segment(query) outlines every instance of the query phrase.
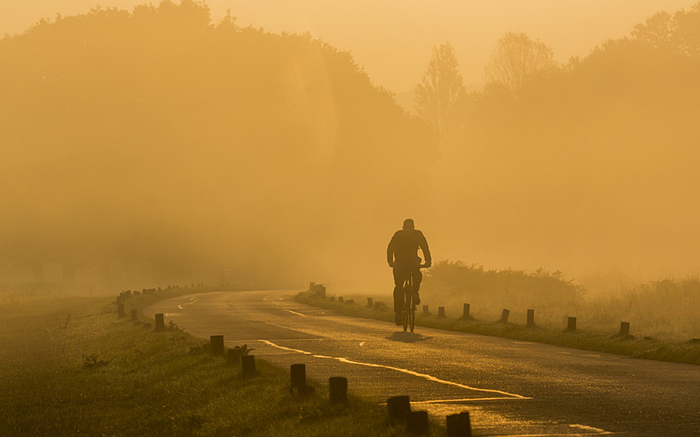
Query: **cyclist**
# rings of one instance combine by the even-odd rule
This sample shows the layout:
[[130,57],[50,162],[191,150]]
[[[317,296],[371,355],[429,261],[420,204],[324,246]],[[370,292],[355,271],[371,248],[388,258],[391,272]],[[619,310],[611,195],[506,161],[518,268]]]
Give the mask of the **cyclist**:
[[[413,297],[415,304],[420,304],[419,289],[422,278],[420,267],[430,268],[431,264],[431,257],[426,238],[420,230],[415,229],[414,222],[410,217],[403,222],[403,229],[396,232],[393,236],[387,248],[387,259],[389,266],[393,268],[393,273],[395,285],[394,292],[394,303],[395,321],[397,325],[400,325],[402,320],[402,310],[404,302],[402,289],[403,283],[411,274],[413,278],[414,292]],[[421,249],[425,260],[425,264],[421,266],[421,260],[417,253],[418,249]]]

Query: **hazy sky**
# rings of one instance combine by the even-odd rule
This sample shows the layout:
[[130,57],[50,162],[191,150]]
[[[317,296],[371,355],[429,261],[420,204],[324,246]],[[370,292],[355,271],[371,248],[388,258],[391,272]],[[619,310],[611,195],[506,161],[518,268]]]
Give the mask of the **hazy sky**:
[[[251,25],[275,32],[285,31],[310,33],[339,48],[352,51],[357,62],[362,65],[376,83],[396,92],[411,90],[419,81],[429,60],[432,47],[449,40],[454,46],[461,64],[466,85],[480,84],[483,79],[483,68],[497,39],[508,31],[522,31],[551,45],[559,62],[575,55],[584,55],[602,41],[627,35],[634,24],[661,10],[672,12],[698,2],[691,0],[440,0],[208,0],[213,16],[217,21],[229,7],[240,25]],[[98,4],[130,10],[135,5],[149,2],[142,0],[0,0],[0,34],[19,33],[42,17],[53,17],[58,13],[69,15],[83,13]]]

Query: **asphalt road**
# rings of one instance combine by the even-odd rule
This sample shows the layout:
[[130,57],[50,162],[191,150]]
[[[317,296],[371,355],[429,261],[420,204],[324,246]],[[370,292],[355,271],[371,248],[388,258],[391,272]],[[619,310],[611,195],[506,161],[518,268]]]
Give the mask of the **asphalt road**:
[[160,301],[145,310],[147,316],[161,313],[191,334],[208,340],[210,335],[224,335],[226,347],[245,344],[255,349],[254,355],[286,367],[295,363],[306,363],[307,377],[326,382],[329,376],[346,376],[351,393],[381,402],[394,395],[409,395],[414,409],[424,409],[439,420],[452,413],[469,410],[475,435],[492,436],[624,435],[629,436],[700,436],[700,366],[651,361],[478,335],[416,327],[416,334],[404,334],[400,328],[386,322],[348,317],[294,302],[292,291],[252,291],[196,294]]

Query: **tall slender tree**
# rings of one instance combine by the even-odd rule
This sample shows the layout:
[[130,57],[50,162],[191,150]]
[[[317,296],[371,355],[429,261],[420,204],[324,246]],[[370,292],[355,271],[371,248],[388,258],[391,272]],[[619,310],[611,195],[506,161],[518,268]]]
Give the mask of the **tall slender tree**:
[[486,83],[499,85],[517,95],[534,76],[540,73],[554,70],[557,66],[552,48],[539,40],[534,40],[524,33],[507,32],[497,43],[489,63],[485,69]]
[[455,111],[461,98],[466,94],[462,76],[459,71],[459,66],[452,45],[448,42],[433,48],[432,56],[427,69],[423,76],[421,83],[417,85],[415,93],[415,103],[418,114],[434,127],[439,134],[443,134],[455,123]]

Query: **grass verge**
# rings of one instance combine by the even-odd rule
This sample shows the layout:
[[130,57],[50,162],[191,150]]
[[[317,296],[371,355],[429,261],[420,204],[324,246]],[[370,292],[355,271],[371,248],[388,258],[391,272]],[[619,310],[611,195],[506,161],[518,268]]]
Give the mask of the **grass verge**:
[[[440,318],[430,315],[426,316],[417,311],[416,325],[440,329],[500,337],[517,340],[543,343],[591,351],[598,351],[639,358],[700,365],[700,342],[695,341],[683,342],[662,341],[650,338],[637,339],[632,336],[621,337],[586,331],[567,332],[543,327],[529,328],[523,325],[475,320],[462,320],[451,318]],[[301,292],[295,297],[298,302],[335,311],[345,315],[393,322],[394,313],[389,310],[383,311],[353,303],[339,302],[316,296],[309,292]]]
[[176,328],[156,333],[144,323],[117,318],[115,305],[102,298],[45,299],[0,306],[0,435],[35,435],[39,436],[88,435],[133,436],[137,435],[192,436],[400,436],[405,430],[389,426],[384,407],[351,397],[348,407],[328,405],[326,387],[316,386],[316,394],[302,399],[296,398],[289,392],[289,373],[262,360],[257,360],[258,376],[242,377],[239,368],[228,366],[223,358],[210,355],[204,342]]

